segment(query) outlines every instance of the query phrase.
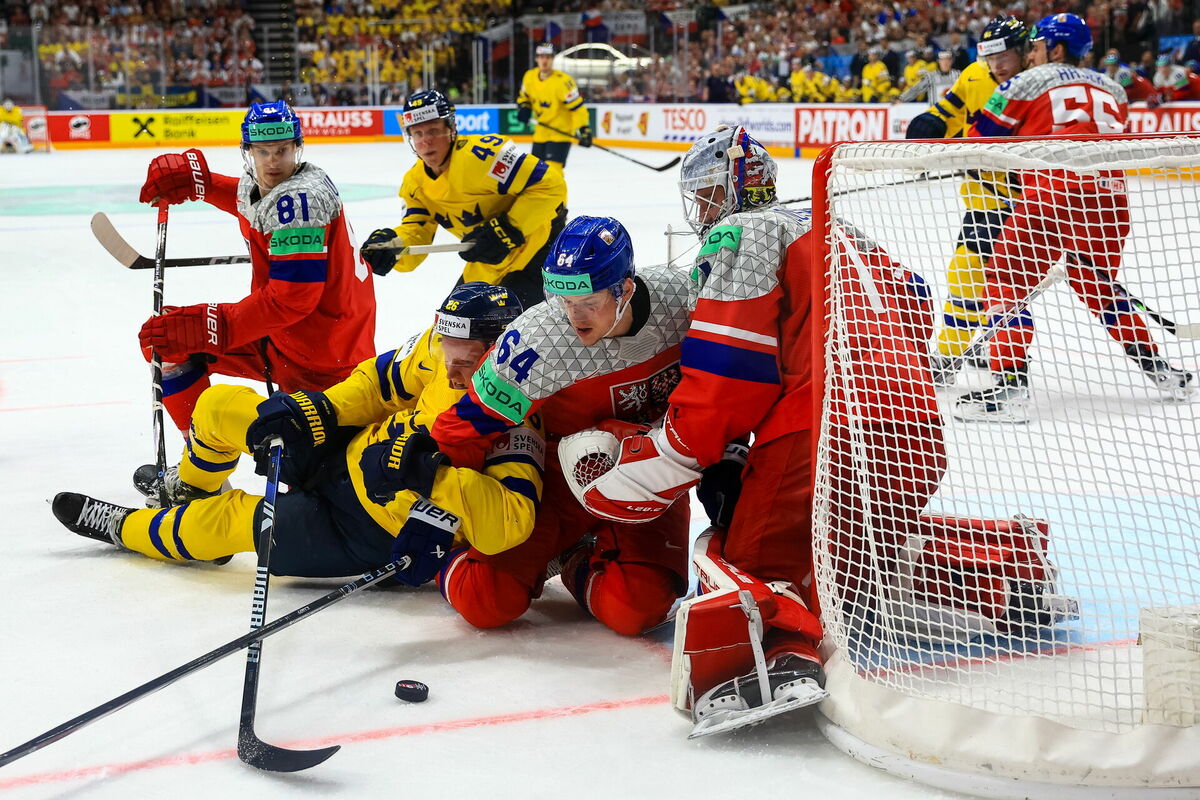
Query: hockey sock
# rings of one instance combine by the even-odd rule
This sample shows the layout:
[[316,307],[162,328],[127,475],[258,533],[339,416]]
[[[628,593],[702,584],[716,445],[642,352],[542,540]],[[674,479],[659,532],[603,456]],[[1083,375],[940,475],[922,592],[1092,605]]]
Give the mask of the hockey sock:
[[239,552],[254,552],[253,517],[261,498],[238,490],[232,490],[218,496],[164,509],[135,510],[125,519],[121,532],[122,543],[129,549],[155,559],[181,561],[213,561]]
[[174,423],[183,435],[187,437],[194,409],[200,396],[210,385],[207,367],[188,362],[181,364],[163,366],[163,405]]
[[246,451],[246,430],[257,417],[257,406],[264,398],[247,387],[222,384],[210,387],[202,393],[196,402],[191,421],[191,433],[179,466],[179,477],[182,482],[208,492],[218,490],[236,467],[241,454]]
[[959,245],[948,267],[948,296],[944,306],[943,325],[937,339],[937,352],[944,356],[955,357],[960,356],[966,351],[978,330],[987,321],[982,300],[985,287],[985,281],[982,257],[963,245]]

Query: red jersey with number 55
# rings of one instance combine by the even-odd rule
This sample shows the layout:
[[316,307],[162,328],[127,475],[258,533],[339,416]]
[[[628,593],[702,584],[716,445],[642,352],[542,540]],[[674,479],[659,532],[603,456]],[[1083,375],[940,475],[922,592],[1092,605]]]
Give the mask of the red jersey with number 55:
[[1026,70],[998,87],[977,117],[970,131],[970,136],[1039,136],[1053,134],[1121,133],[1125,130],[1128,114],[1128,101],[1124,87],[1106,75],[1081,68],[1062,64],[1044,64]]

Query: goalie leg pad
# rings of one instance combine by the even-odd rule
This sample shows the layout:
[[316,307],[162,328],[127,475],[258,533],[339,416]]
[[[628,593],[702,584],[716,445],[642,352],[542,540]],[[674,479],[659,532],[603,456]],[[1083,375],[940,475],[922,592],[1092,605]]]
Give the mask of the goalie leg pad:
[[909,540],[901,566],[903,580],[895,617],[904,621],[900,626],[917,637],[968,640],[987,633],[1010,633],[1029,627],[1047,626],[1078,613],[1076,602],[1056,594],[1057,571],[1047,557],[1048,522],[1018,515],[1010,519],[983,520],[959,517],[926,515],[922,517],[926,533]]

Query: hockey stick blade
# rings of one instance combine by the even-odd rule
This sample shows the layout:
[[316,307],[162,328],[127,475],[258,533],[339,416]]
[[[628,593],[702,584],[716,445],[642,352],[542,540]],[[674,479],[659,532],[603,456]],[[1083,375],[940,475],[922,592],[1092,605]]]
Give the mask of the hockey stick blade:
[[[156,260],[140,254],[118,233],[105,213],[97,212],[91,220],[91,228],[96,239],[112,257],[128,269],[154,269]],[[248,255],[222,256],[164,259],[164,268],[203,266],[225,264],[249,263],[250,259]]]
[[[681,161],[681,157],[675,157],[670,161],[660,166],[656,166],[639,160],[626,155],[618,151],[600,144],[593,142],[590,146],[603,151],[607,152],[643,167],[648,168],[657,172],[663,172],[672,168]],[[536,124],[560,135],[569,137],[578,141],[578,137],[575,135],[538,121]]]
[[393,562],[340,587],[270,622],[130,690],[55,727],[20,745],[0,754],[0,768],[41,749],[139,700],[163,689],[188,675],[201,670],[256,642],[261,641],[350,596],[395,574],[398,567],[406,564]]
[[299,772],[321,764],[341,749],[340,745],[312,750],[292,750],[279,747],[263,742],[251,731],[242,731],[239,735],[237,751],[240,760],[248,765],[260,770],[276,772]]

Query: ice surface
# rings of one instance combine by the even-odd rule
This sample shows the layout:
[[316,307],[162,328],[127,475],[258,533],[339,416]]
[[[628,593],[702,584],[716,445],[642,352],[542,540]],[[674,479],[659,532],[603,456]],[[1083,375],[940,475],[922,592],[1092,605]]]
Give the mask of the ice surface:
[[[733,736],[688,742],[689,723],[668,706],[670,630],[641,638],[620,638],[586,617],[555,580],[523,619],[503,630],[478,632],[459,619],[434,589],[366,591],[272,638],[265,643],[257,731],[268,742],[291,746],[345,745],[318,769],[290,776],[259,773],[240,763],[234,752],[243,663],[239,653],[0,771],[0,797],[423,797],[569,798],[724,797],[931,798],[950,796],[894,779],[849,759],[826,742],[805,714],[790,715]],[[0,504],[4,543],[0,572],[5,600],[0,619],[0,751],[11,747],[243,633],[247,627],[255,558],[243,554],[226,567],[165,565],[69,534],[51,516],[48,503],[57,491],[74,490],[134,505],[131,470],[152,459],[148,369],[138,352],[135,333],[152,308],[151,274],[123,270],[94,242],[87,223],[92,213],[103,210],[141,253],[154,252],[154,213],[134,202],[151,150],[111,150],[0,157],[0,229],[6,260],[0,292]],[[684,228],[673,171],[660,175],[598,150],[573,149],[567,171],[572,214],[613,214],[629,227],[642,265],[666,259],[665,226]],[[400,219],[399,179],[415,158],[403,144],[311,145],[306,154],[338,183],[359,238]],[[423,326],[460,271],[456,255],[434,255],[417,272],[378,280],[378,350],[390,349]],[[207,205],[172,209],[168,253],[175,257],[243,252],[234,220]],[[170,270],[165,293],[169,304],[236,300],[247,292],[248,266]],[[337,581],[273,579],[268,618],[290,610],[338,585]],[[781,164],[781,195],[807,194],[811,163],[787,160]],[[401,678],[421,679],[432,687],[428,703],[404,704],[391,691]],[[235,148],[206,150],[212,169],[235,175],[241,164]],[[261,490],[261,480],[246,469],[234,485]],[[672,154],[629,150],[634,157],[658,164]],[[181,441],[171,431],[167,448],[172,459]],[[695,240],[678,238],[676,253]]]

